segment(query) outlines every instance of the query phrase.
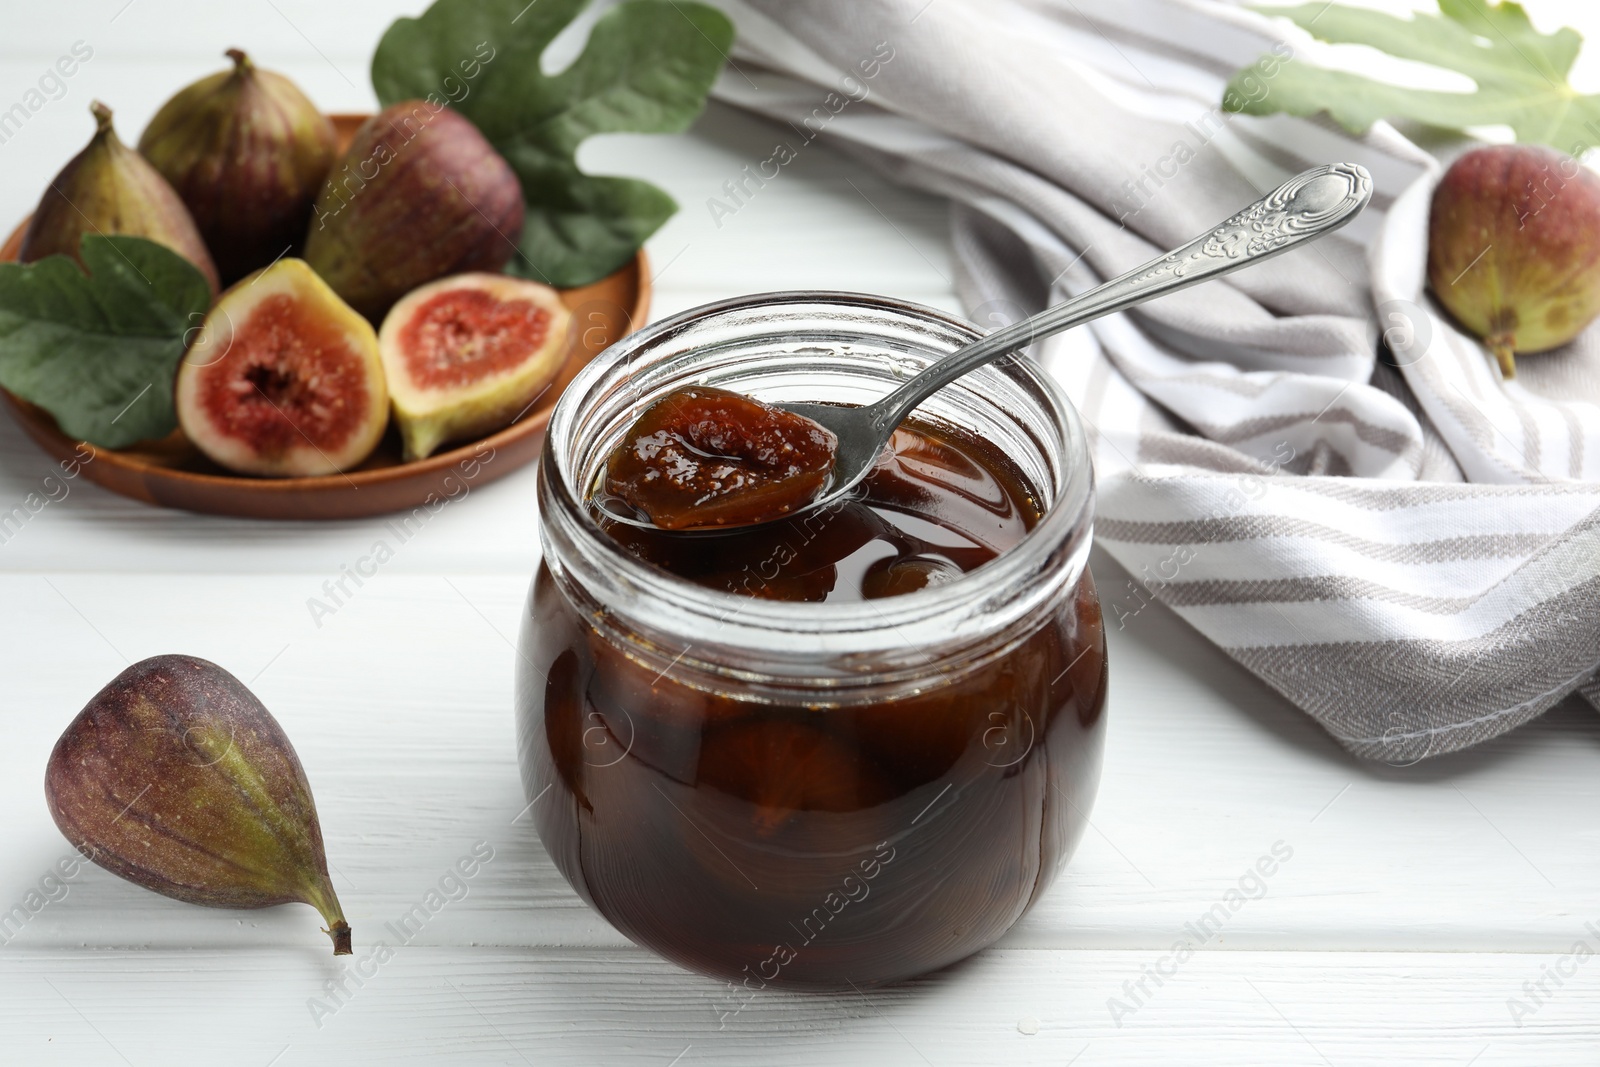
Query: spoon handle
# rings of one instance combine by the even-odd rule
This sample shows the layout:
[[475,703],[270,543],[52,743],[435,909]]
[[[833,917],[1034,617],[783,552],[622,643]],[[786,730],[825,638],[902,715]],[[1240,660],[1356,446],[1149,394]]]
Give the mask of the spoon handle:
[[1187,244],[1076,297],[1022,321],[996,331],[934,364],[872,406],[872,422],[881,429],[896,425],[927,396],[988,361],[1027,346],[1038,339],[1273,257],[1343,226],[1365,207],[1373,193],[1370,175],[1356,164],[1331,164],[1300,173],[1257,202]]

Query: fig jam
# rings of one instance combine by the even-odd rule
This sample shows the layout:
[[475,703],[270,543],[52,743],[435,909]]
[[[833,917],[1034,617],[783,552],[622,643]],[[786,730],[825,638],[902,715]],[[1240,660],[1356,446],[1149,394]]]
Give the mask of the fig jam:
[[811,503],[826,488],[834,463],[837,441],[833,433],[814,421],[728,390],[701,386],[675,390],[650,406],[624,435],[624,439],[608,459],[603,491],[612,512],[624,515],[629,508],[661,529],[676,530],[760,523],[788,515]]
[[[1042,894],[1081,835],[1097,787],[1107,680],[1100,606],[1088,570],[1051,569],[1059,591],[1042,611],[969,648],[932,652],[913,676],[854,686],[749,683],[700,663],[701,647],[665,648],[545,564],[535,579],[523,640],[518,702],[522,768],[539,833],[554,861],[582,897],[626,935],[687,967],[729,980],[723,1021],[766,984],[840,988],[900,980],[950,964],[997,940]],[[735,594],[721,623],[709,623],[698,642],[716,642],[718,628],[741,626],[738,605],[752,598],[830,604],[879,601],[958,582],[1015,547],[1041,522],[1041,497],[999,449],[963,431],[913,420],[904,425],[854,498],[806,517],[720,534],[689,537],[592,520],[632,556],[695,585]],[[871,675],[866,656],[850,668]]]
[[637,557],[702,586],[754,597],[815,602],[877,599],[949,582],[997,557],[1022,539],[1041,517],[1037,497],[1012,464],[986,443],[956,432],[910,421],[897,430],[860,489],[842,503],[805,517],[694,539],[607,521],[598,509],[593,514],[607,534]]

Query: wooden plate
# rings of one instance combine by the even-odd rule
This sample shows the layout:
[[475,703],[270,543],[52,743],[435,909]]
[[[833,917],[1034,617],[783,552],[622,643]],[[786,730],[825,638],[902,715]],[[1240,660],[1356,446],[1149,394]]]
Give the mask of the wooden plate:
[[[557,397],[581,368],[603,349],[645,324],[652,287],[643,249],[631,263],[592,285],[561,291],[563,302],[573,313],[567,360],[549,390],[517,423],[483,439],[458,445],[417,462],[402,463],[398,433],[392,423],[377,451],[358,468],[341,475],[272,479],[233,475],[210,461],[177,430],[167,437],[118,450],[99,449],[64,436],[47,412],[0,389],[21,426],[54,460],[76,462],[83,477],[121,495],[152,504],[211,514],[276,519],[344,519],[375,515],[429,505],[505,475],[535,459]],[[332,114],[343,148],[367,116]],[[0,247],[0,261],[16,261],[27,218]]]

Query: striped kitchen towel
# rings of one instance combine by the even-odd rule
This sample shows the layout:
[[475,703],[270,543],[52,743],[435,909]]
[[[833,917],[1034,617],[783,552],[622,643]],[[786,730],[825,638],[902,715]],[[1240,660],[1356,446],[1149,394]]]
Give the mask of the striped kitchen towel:
[[1234,72],[1250,66],[1241,95],[1267,95],[1284,65],[1313,58],[1319,46],[1290,25],[1211,0],[728,0],[741,40],[717,97],[775,120],[773,156],[707,200],[708,210],[734,210],[815,139],[854,154],[900,183],[951,198],[958,287],[976,322],[998,326],[1098,284],[1192,237],[1303,168],[1332,160],[1363,163],[1375,177],[1374,205],[1346,231],[1263,265],[1042,342],[1032,352],[1064,385],[1091,429],[1099,488],[1097,540],[1134,576],[1127,589],[1103,589],[1110,625],[1126,625],[1141,602],[1160,600],[1363,756],[1405,763],[1475,744],[1535,717],[1576,689],[1600,701],[1600,338],[1594,330],[1562,352],[1520,361],[1518,380],[1503,383],[1482,349],[1440,316],[1423,292],[1427,208],[1440,163],[1385,123],[1357,139],[1323,121],[1241,115],[1223,91]]

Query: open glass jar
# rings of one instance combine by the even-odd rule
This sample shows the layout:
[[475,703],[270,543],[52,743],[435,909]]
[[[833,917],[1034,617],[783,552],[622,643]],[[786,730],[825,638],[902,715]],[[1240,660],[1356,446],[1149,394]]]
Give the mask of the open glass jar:
[[543,556],[522,626],[517,688],[520,767],[540,835],[555,863],[579,894],[628,937],[685,966],[742,984],[835,987],[890,982],[942,967],[994,942],[1020,918],[1051,882],[1084,830],[1098,782],[1104,729],[1105,659],[1100,610],[1086,563],[1091,538],[1092,476],[1079,418],[1058,388],[1028,360],[1007,361],[969,374],[922,405],[917,417],[987,442],[1012,462],[1040,503],[1038,522],[1012,549],[956,580],[897,596],[847,603],[789,603],[698,586],[634,557],[603,531],[585,502],[609,454],[640,411],[669,391],[689,384],[726,387],[769,401],[870,402],[981,331],[939,311],[886,298],[844,293],[778,293],[709,304],[656,324],[605,351],[568,386],[552,417],[539,474]]

